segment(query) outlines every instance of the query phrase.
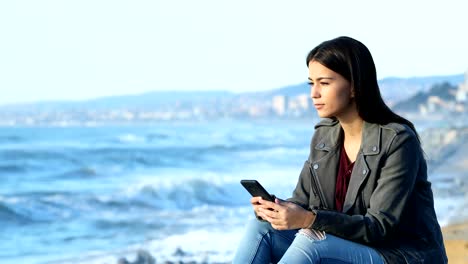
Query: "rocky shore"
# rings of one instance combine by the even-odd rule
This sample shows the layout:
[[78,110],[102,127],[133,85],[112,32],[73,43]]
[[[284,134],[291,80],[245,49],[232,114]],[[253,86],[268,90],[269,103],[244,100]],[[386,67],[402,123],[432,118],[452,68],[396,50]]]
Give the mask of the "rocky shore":
[[[215,262],[201,261],[189,260],[165,261],[158,262],[155,256],[151,255],[148,251],[144,250],[140,250],[136,252],[136,255],[135,260],[131,261],[125,258],[122,258],[118,259],[117,264],[227,264],[230,262]],[[186,254],[187,253],[183,252],[179,247],[173,254],[175,258],[179,257],[184,258]]]

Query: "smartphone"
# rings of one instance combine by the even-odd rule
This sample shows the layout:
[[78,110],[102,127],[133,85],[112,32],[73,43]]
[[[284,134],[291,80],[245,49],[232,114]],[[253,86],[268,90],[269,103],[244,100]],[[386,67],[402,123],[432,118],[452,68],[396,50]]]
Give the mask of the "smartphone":
[[274,195],[269,194],[260,183],[256,180],[241,180],[240,182],[249,193],[254,197],[260,196],[261,197],[265,200],[273,202],[275,201],[275,199]]

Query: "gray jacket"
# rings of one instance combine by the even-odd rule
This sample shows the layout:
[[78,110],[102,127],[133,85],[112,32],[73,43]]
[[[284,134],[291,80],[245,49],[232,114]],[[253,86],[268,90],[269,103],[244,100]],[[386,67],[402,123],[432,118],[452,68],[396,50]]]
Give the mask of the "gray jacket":
[[380,252],[387,263],[447,263],[447,259],[440,228],[436,217],[431,186],[427,179],[427,166],[421,147],[414,132],[405,125],[394,123],[381,125],[364,122],[361,147],[353,169],[342,212],[335,211],[335,184],[338,168],[343,131],[337,120],[325,119],[318,124],[310,145],[310,156],[304,165],[292,197],[289,200],[317,213],[316,219],[312,227],[343,238],[371,246]]

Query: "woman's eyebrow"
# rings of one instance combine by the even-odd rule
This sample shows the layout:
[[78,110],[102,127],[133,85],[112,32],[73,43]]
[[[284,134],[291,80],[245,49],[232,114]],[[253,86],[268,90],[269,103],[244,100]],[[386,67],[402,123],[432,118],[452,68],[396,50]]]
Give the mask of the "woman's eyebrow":
[[[332,80],[335,78],[331,77],[319,77],[315,80],[319,81],[324,79],[328,79]],[[309,76],[308,79],[312,81],[312,80]]]

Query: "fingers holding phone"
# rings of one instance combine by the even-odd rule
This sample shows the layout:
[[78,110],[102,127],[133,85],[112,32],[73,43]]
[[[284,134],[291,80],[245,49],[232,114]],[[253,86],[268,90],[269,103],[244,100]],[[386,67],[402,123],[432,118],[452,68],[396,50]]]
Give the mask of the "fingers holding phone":
[[273,210],[274,203],[264,200],[262,197],[258,196],[256,197],[252,197],[250,201],[257,216],[261,216],[262,209],[263,210]]

